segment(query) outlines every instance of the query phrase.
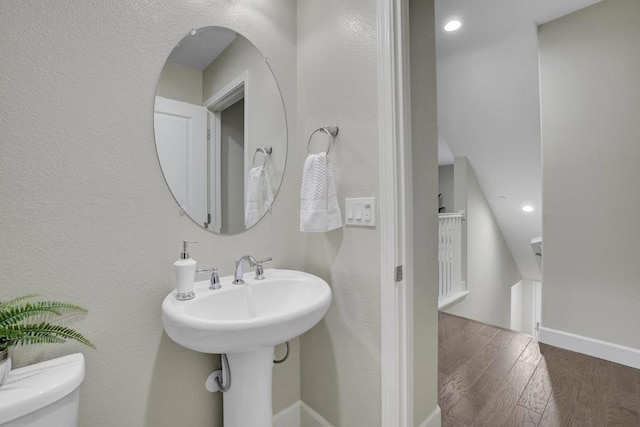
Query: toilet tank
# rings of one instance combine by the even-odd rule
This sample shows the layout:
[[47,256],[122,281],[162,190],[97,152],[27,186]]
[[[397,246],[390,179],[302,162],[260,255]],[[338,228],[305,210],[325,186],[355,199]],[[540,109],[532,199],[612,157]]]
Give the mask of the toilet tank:
[[83,354],[77,353],[10,371],[7,382],[0,389],[0,427],[77,427],[78,423],[79,395],[79,387],[84,377],[85,369]]

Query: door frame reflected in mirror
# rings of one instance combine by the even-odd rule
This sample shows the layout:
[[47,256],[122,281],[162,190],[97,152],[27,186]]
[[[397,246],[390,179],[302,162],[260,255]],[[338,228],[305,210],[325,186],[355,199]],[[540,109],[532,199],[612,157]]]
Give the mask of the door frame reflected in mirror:
[[[209,179],[209,190],[207,195],[209,211],[211,216],[208,220],[210,229],[217,233],[226,232],[223,230],[222,211],[222,166],[221,162],[222,148],[222,112],[241,100],[249,98],[249,70],[244,71],[203,103],[208,113],[208,149],[209,153],[207,166]],[[243,193],[246,193],[248,171],[250,163],[247,143],[249,135],[249,108],[244,108],[244,125],[243,156],[244,172]],[[247,194],[243,194],[244,201]]]

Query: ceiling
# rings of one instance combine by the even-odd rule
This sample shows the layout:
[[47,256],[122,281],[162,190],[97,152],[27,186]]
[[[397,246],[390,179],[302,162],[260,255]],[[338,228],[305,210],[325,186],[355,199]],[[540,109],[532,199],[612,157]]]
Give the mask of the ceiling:
[[203,70],[209,66],[235,39],[237,35],[234,31],[221,27],[206,27],[194,30],[179,42],[169,56],[169,60],[196,69]]
[[[537,26],[600,1],[595,0],[436,0],[436,24],[439,146],[448,146],[450,153],[440,152],[439,162],[450,165],[452,157],[468,157],[522,276],[529,279],[539,280],[541,275],[530,245],[531,239],[541,235],[542,188],[538,70]],[[442,28],[447,21],[456,18],[463,22],[462,29],[447,34]],[[535,210],[526,214],[521,208],[526,204],[532,205]]]

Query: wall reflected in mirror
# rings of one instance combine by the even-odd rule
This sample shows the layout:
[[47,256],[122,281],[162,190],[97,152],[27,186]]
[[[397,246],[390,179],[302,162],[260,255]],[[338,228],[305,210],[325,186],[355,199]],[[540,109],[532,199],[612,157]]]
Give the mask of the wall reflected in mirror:
[[229,29],[220,27],[204,27],[191,32],[179,42],[167,59],[157,85],[154,112],[154,125],[157,153],[165,179],[174,197],[184,212],[205,229],[222,234],[233,234],[241,232],[256,224],[271,208],[282,180],[286,160],[287,142],[286,117],[282,97],[276,80],[265,58],[251,42],[241,35]]

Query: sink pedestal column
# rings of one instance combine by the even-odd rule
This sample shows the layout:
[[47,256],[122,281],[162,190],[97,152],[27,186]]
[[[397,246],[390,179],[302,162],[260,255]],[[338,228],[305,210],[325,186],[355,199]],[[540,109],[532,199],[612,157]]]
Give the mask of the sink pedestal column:
[[227,353],[231,376],[231,385],[228,391],[223,394],[223,415],[225,427],[272,427],[272,380],[274,347],[266,347],[249,352]]

